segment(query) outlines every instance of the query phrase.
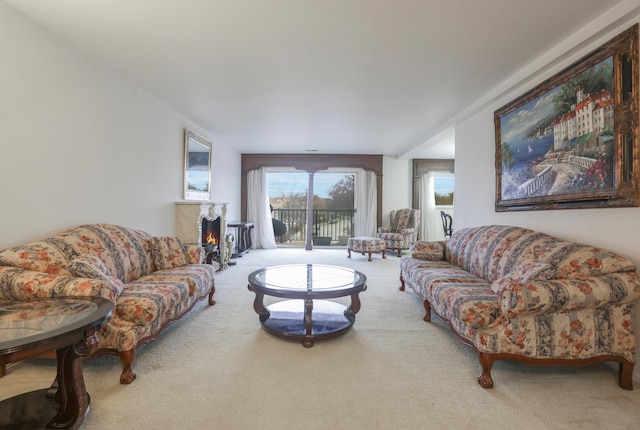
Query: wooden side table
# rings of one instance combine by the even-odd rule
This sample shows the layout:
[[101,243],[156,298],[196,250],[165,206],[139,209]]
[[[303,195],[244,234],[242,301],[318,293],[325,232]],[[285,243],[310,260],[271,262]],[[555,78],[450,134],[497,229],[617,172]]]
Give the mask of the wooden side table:
[[20,361],[55,350],[57,359],[57,375],[51,387],[23,394],[0,401],[0,429],[9,428],[14,430],[51,428],[62,429],[78,429],[90,408],[90,399],[84,383],[82,367],[82,357],[88,356],[97,349],[98,341],[95,332],[106,324],[114,308],[114,304],[107,299],[87,297],[69,297],[18,302],[5,302],[0,305],[0,365],[3,369],[6,364]]

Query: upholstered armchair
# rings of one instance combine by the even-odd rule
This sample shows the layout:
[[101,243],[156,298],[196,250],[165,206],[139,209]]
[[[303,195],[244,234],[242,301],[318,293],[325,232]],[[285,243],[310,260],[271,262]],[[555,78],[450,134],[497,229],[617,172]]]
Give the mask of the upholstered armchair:
[[403,249],[409,249],[412,243],[416,242],[420,221],[420,211],[416,209],[405,208],[399,210],[391,211],[390,216],[390,225],[378,228],[377,238],[382,238],[385,242],[385,248],[388,250],[392,249],[397,251],[399,257]]

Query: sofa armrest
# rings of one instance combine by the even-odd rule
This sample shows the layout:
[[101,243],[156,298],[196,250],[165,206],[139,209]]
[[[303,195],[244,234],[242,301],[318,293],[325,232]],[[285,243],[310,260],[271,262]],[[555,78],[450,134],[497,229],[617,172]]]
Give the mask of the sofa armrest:
[[19,268],[4,266],[0,266],[0,299],[24,301],[38,298],[71,297],[102,297],[115,303],[120,291],[114,286],[104,280],[54,275]]
[[391,228],[388,226],[380,226],[382,227],[378,227],[378,233],[389,233],[391,232]]
[[640,282],[637,272],[623,272],[582,279],[564,279],[518,282],[505,286],[499,294],[499,301],[502,312],[509,318],[532,314],[538,314],[601,307],[611,305],[629,303],[640,298]]
[[188,255],[189,264],[203,264],[205,257],[205,252],[203,247],[198,245],[185,245],[185,248]]
[[433,261],[441,261],[445,259],[444,255],[445,245],[446,241],[416,241],[413,245],[411,249],[411,257],[417,259]]
[[400,233],[404,235],[411,234],[412,234],[416,231],[415,230],[414,228],[408,228],[400,230]]

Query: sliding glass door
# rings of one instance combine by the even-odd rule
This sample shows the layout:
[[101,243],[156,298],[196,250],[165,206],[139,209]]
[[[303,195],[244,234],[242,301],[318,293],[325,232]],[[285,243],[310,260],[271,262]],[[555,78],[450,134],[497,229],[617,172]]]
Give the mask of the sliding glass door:
[[271,171],[267,173],[267,186],[272,212],[272,218],[277,245],[300,246],[345,246],[348,236],[353,236],[355,206],[354,202],[355,190],[355,173],[343,172],[312,173],[288,171]]

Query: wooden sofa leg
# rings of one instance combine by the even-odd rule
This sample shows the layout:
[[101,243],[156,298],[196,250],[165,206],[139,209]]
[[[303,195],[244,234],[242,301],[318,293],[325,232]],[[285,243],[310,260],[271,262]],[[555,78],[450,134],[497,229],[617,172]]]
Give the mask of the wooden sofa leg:
[[493,381],[491,375],[491,371],[494,361],[494,360],[490,354],[479,352],[479,361],[482,368],[482,374],[478,378],[478,382],[482,387],[486,389],[493,388]]
[[405,291],[405,283],[404,279],[402,275],[402,273],[400,273],[399,280],[400,278],[401,286],[399,288],[400,291]]
[[208,304],[211,306],[215,304],[216,302],[213,298],[213,296],[215,292],[215,283],[212,283],[212,284],[208,297]]
[[426,322],[430,322],[431,320],[431,310],[430,303],[426,300],[424,300],[424,306],[426,313],[423,319]]
[[619,380],[618,382],[620,387],[627,390],[633,390],[633,372],[634,364],[627,361],[619,363]]
[[135,358],[135,348],[127,351],[120,351],[119,355],[123,368],[122,373],[120,377],[120,384],[129,384],[133,382],[136,378],[136,373],[132,370],[132,365]]

